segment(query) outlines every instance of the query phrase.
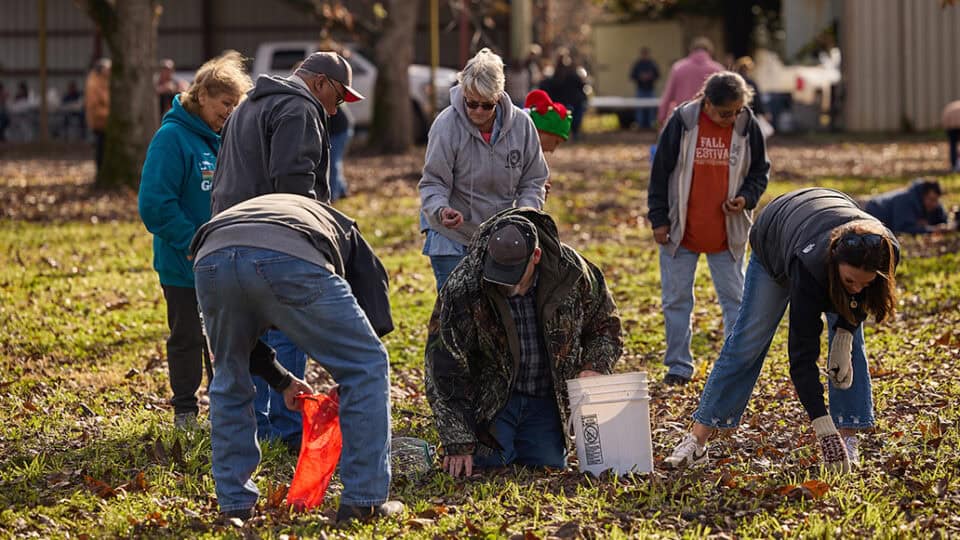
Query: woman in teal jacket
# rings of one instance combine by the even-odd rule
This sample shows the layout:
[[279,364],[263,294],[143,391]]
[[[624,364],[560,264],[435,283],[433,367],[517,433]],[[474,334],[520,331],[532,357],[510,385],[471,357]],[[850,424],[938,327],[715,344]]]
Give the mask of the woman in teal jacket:
[[196,394],[202,380],[203,362],[208,355],[198,311],[193,270],[188,247],[196,230],[210,219],[210,192],[221,140],[219,134],[227,118],[252,84],[244,69],[241,54],[230,51],[205,63],[198,71],[188,90],[174,97],[171,109],[164,115],[159,129],[151,141],[143,168],[138,198],[140,215],[147,229],[153,234],[154,263],[167,304],[167,316],[170,335],[167,341],[167,353],[175,426],[182,428],[195,427],[198,408]]

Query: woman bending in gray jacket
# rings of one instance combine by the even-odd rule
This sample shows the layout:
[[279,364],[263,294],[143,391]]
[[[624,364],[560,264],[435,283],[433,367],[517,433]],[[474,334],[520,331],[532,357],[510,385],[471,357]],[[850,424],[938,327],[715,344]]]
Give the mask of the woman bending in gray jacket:
[[542,210],[545,196],[544,185],[549,175],[534,123],[523,110],[513,105],[504,88],[504,65],[500,56],[485,48],[475,55],[458,75],[459,84],[450,89],[450,106],[440,113],[430,129],[424,167],[418,187],[421,200],[420,228],[426,235],[423,254],[429,256],[439,291],[450,273],[465,255],[471,237],[482,222],[504,209],[524,206]]

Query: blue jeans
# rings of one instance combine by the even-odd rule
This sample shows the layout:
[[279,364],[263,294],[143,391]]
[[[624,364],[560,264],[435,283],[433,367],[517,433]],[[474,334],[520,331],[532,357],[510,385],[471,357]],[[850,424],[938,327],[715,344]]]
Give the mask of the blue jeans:
[[[639,128],[649,128],[653,126],[653,121],[655,120],[657,108],[655,107],[638,107],[635,111],[635,119]],[[642,98],[654,97],[654,92],[651,88],[650,90],[637,89],[635,97]]]
[[437,291],[439,292],[451,273],[466,255],[431,255],[429,257],[437,285]]
[[495,417],[492,432],[504,450],[495,450],[488,455],[474,455],[474,466],[481,468],[498,467],[513,464],[536,467],[564,468],[566,464],[566,450],[562,423],[555,397],[537,398],[513,392],[506,406]]
[[[727,338],[703,390],[698,408],[692,417],[697,423],[713,427],[730,428],[738,425],[757,380],[770,345],[789,302],[789,289],[778,284],[767,272],[756,257],[752,256],[747,270],[742,306],[732,332]],[[854,380],[850,389],[842,390],[829,386],[830,414],[838,428],[867,428],[874,424],[871,384],[865,355],[862,325],[854,335],[852,354]],[[836,314],[827,314],[830,343],[833,338],[833,326],[837,318]]]
[[[680,246],[672,257],[666,247],[661,245],[659,258],[662,289],[662,303],[665,321],[666,341],[667,345],[664,362],[668,369],[668,373],[688,378],[692,377],[694,366],[690,346],[692,334],[691,319],[694,303],[694,279],[700,255]],[[732,330],[740,307],[744,283],[744,267],[742,258],[735,259],[729,250],[705,255],[722,311],[725,338]]]
[[[302,418],[299,412],[288,409],[285,405],[282,394],[273,390],[261,377],[253,377],[256,390],[254,407],[257,423],[257,435],[259,440],[279,439],[292,446],[299,446],[302,436]],[[278,330],[269,330],[261,338],[276,351],[278,362],[295,376],[302,379],[305,373],[307,357],[291,340]]]
[[353,129],[348,130],[331,136],[330,139],[331,146],[330,155],[330,166],[329,175],[331,195],[331,200],[335,201],[347,195],[347,182],[343,173],[343,158],[350,141],[353,135]]
[[210,388],[212,467],[220,511],[249,509],[255,505],[259,493],[251,477],[261,458],[256,435],[257,426],[253,405],[256,391],[249,370],[249,356],[257,337],[272,325],[277,327],[308,355],[320,363],[339,385],[340,405],[339,415],[344,439],[339,470],[344,487],[340,504],[369,507],[386,502],[390,479],[390,426],[389,369],[387,353],[344,279],[319,266],[282,253],[258,248],[230,247],[209,254],[195,264],[197,292],[215,361],[213,381]]

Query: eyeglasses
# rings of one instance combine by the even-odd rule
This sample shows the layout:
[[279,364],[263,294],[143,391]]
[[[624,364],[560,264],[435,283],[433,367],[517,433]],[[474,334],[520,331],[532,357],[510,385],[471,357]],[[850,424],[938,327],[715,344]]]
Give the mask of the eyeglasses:
[[866,248],[875,249],[881,247],[883,243],[883,237],[882,235],[870,233],[866,234],[860,234],[852,233],[846,235],[840,239],[839,243],[843,248],[859,249]]
[[734,117],[739,114],[743,110],[740,108],[735,110],[729,111],[717,111],[718,116],[723,119],[729,119]]
[[493,110],[497,104],[494,102],[483,102],[465,99],[464,102],[467,108],[473,110],[479,107],[487,111]]
[[327,78],[326,81],[330,84],[334,91],[337,97],[336,106],[340,106],[345,100],[345,94],[341,94],[339,90],[337,89],[337,85],[333,83],[332,79]]
[[730,110],[724,111],[719,110],[717,106],[708,100],[706,101],[710,104],[714,111],[720,118],[724,119],[728,119],[732,118],[736,116],[744,110],[742,106],[734,110]]

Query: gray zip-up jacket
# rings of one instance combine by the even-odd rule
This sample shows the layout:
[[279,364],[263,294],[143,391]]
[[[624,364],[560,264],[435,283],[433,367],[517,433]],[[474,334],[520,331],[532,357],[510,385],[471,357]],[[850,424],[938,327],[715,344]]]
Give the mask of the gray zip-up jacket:
[[330,145],[326,127],[327,117],[319,101],[303,86],[292,80],[261,75],[247,97],[230,115],[222,131],[222,142],[218,157],[211,196],[212,216],[238,203],[257,196],[272,193],[293,193],[326,202],[330,199],[329,176],[329,161]]
[[361,234],[355,220],[328,205],[299,195],[277,193],[257,197],[240,203],[216,216],[199,228],[189,248],[195,259],[195,266],[201,265],[203,257],[219,249],[237,246],[260,248],[281,252],[324,267],[347,281],[353,294],[378,336],[384,336],[394,328],[389,300],[389,279],[386,269]]
[[[648,194],[648,216],[654,228],[670,225],[668,249],[671,255],[675,254],[683,238],[687,219],[687,208],[692,180],[701,104],[700,99],[684,103],[675,109],[660,136],[652,168]],[[725,217],[728,248],[736,259],[744,257],[754,209],[767,186],[770,165],[766,154],[764,138],[754,115],[748,107],[743,107],[734,124],[730,150],[728,186],[728,198],[743,196],[746,202],[745,211]]]
[[[471,123],[465,109],[463,90],[459,85],[450,89],[451,105],[440,113],[430,129],[424,167],[418,187],[421,200],[421,209],[431,229],[454,241],[467,245],[480,223],[504,209],[524,206],[542,209],[545,197],[544,184],[550,174],[541,149],[536,128],[528,115],[512,104],[506,92],[501,94],[498,104],[501,116],[501,125],[492,145],[484,141],[477,127]],[[446,206],[462,212],[465,222],[456,229],[449,229],[440,223],[438,212]]]

